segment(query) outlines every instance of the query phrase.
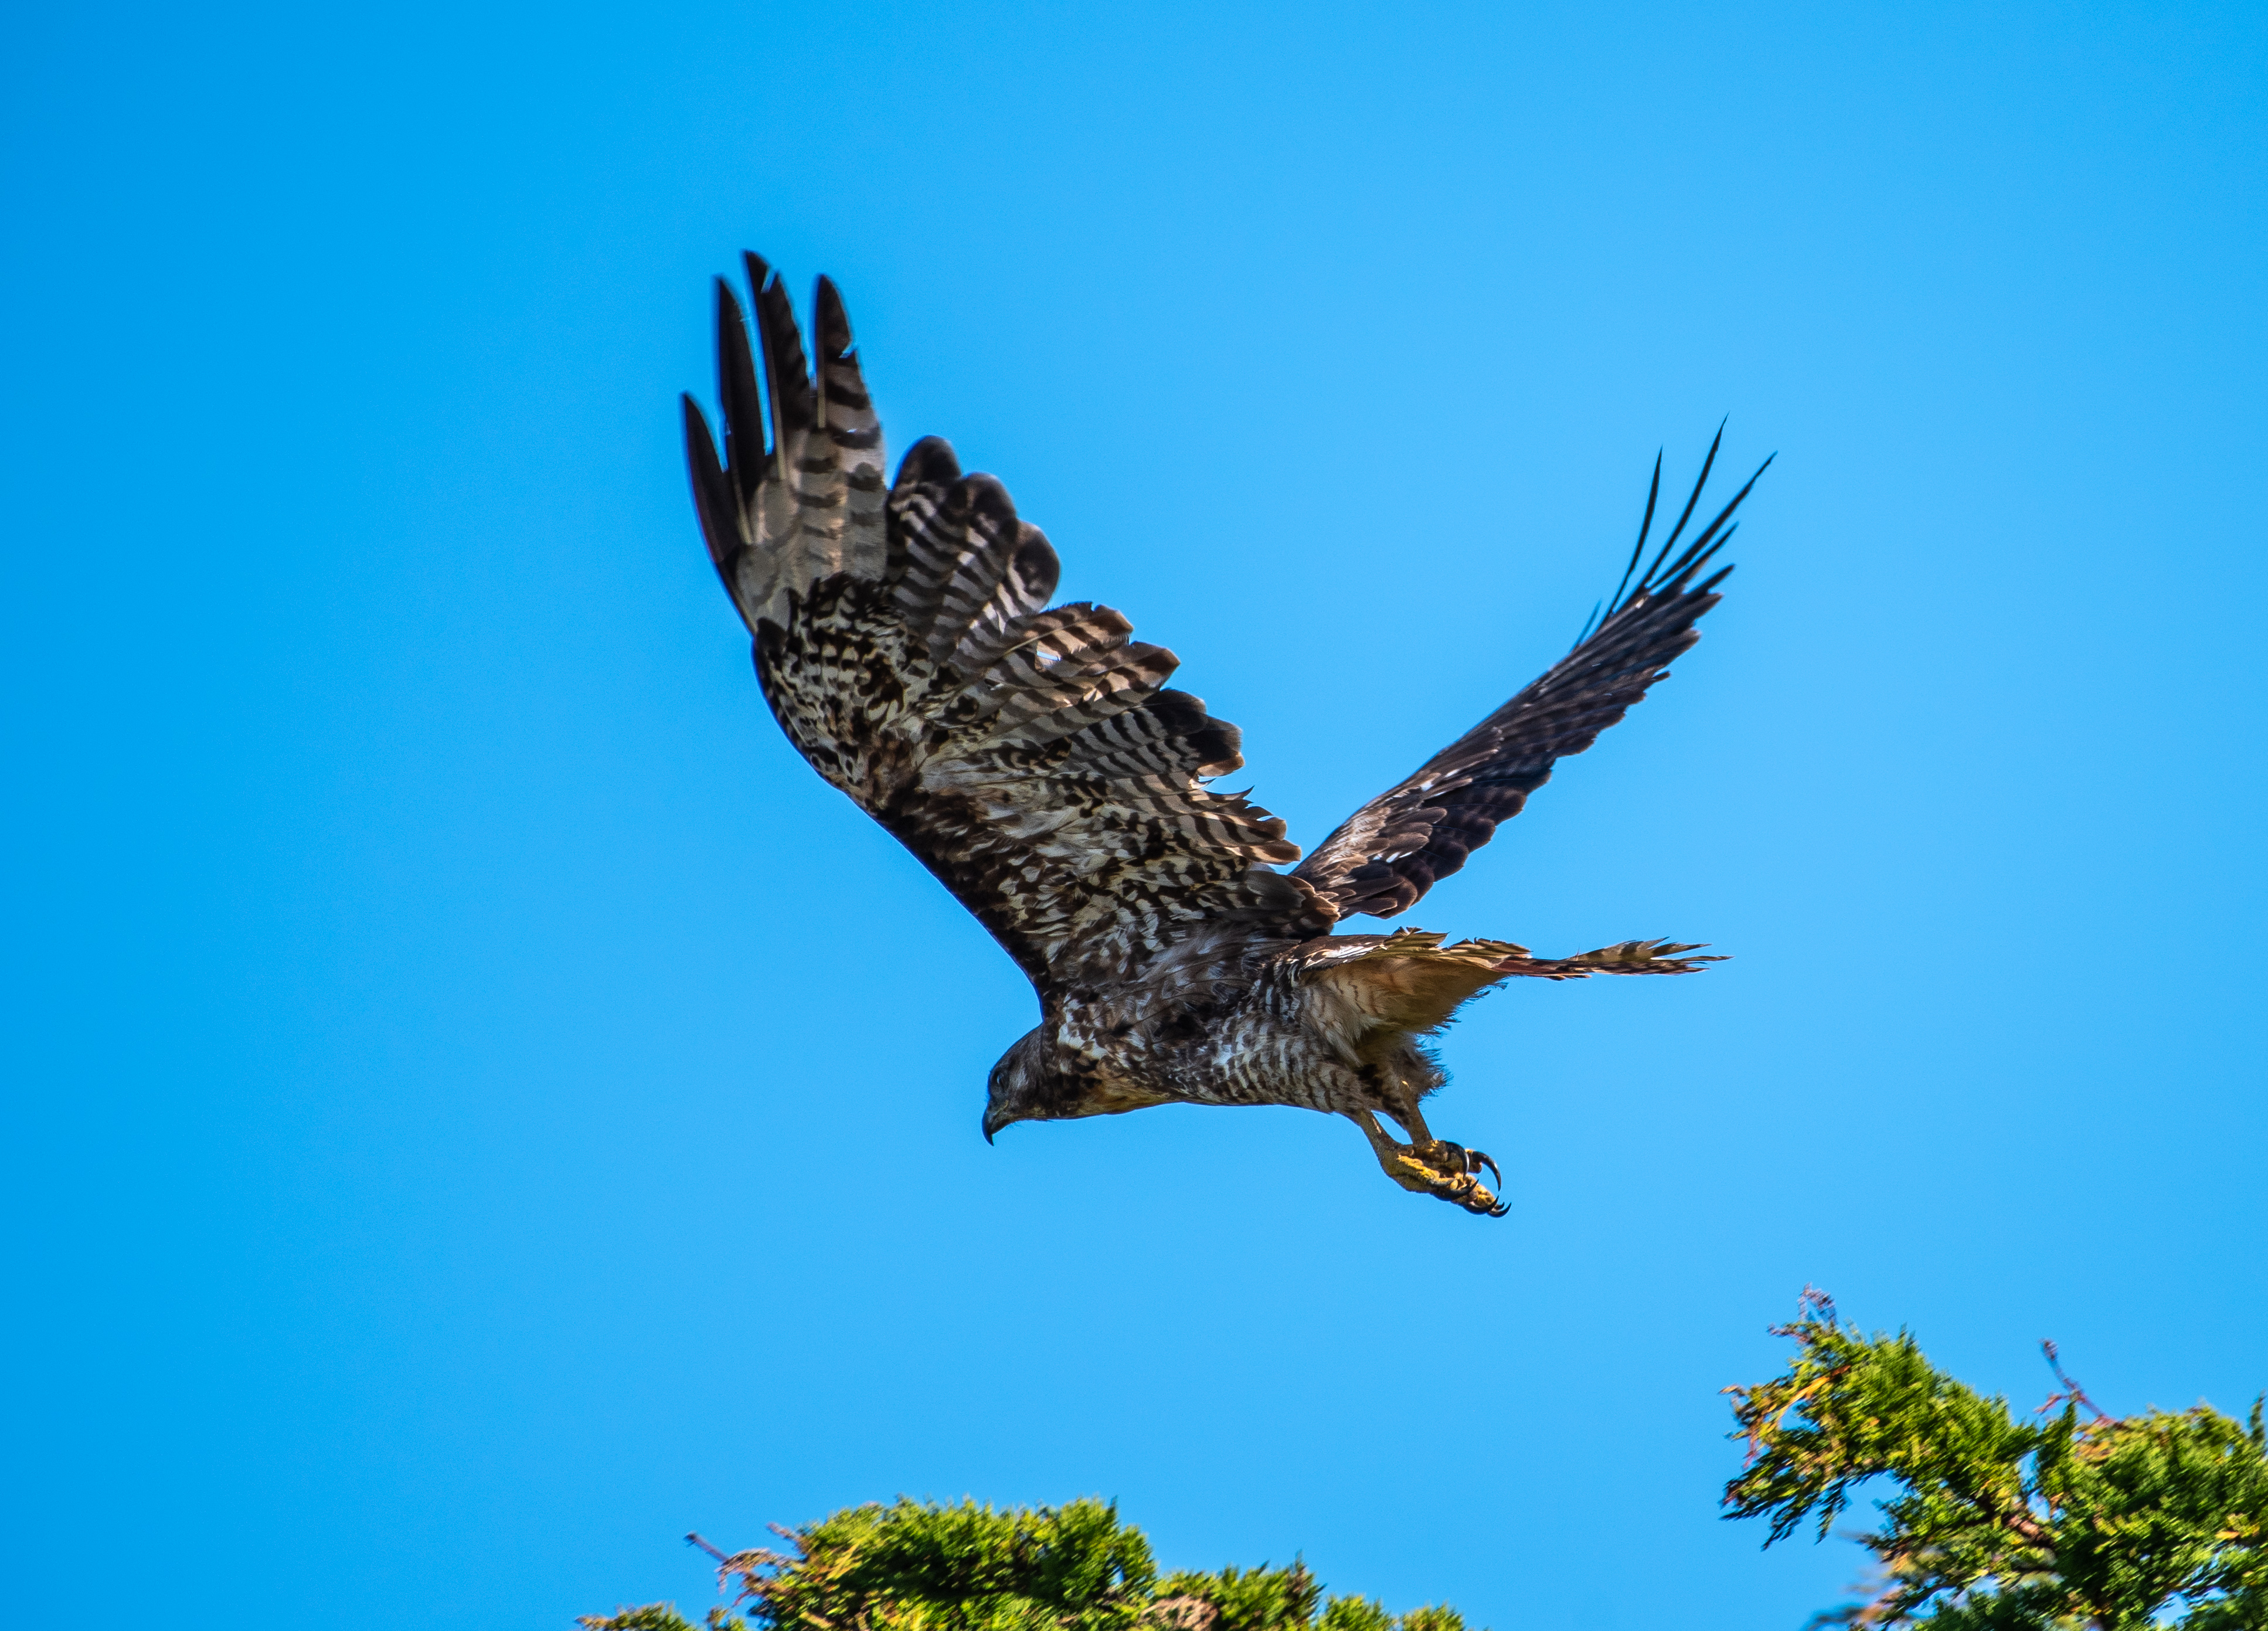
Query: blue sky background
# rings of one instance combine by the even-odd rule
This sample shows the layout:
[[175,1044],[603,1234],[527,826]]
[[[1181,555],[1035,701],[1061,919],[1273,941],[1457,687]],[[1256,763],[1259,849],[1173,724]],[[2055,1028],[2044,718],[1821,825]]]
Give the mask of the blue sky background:
[[[20,1620],[553,1628],[626,1600],[713,1600],[688,1527],[729,1544],[871,1497],[1118,1498],[1174,1566],[1307,1557],[1331,1584],[1518,1627],[1796,1627],[1859,1568],[1847,1544],[1760,1554],[1713,1506],[1737,1459],[1719,1389],[1776,1369],[1770,1324],[1809,1281],[2027,1407],[2050,1391],[2039,1337],[2111,1408],[2246,1404],[2268,1380],[2259,977],[2266,11],[2238,5],[294,7],[20,8],[4,74],[10,913],[11,1596]],[[1657,446],[1683,476],[1724,413],[1733,466],[1778,450],[1701,648],[1410,921],[1566,952],[1634,934],[1708,940],[1738,959],[1696,979],[1512,989],[1454,1030],[1436,1127],[1502,1160],[1514,1210],[1493,1225],[1395,1191],[1348,1126],[1298,1112],[1178,1111],[978,1138],[984,1070],[1033,1014],[1013,968],[909,859],[803,768],[766,717],[686,501],[673,395],[711,387],[709,278],[746,246],[843,284],[894,447],[935,431],[1004,479],[1064,555],[1066,597],[1104,597],[1185,658],[1182,682],[1243,727],[1257,794],[1309,843],[1550,661],[1618,571]]]

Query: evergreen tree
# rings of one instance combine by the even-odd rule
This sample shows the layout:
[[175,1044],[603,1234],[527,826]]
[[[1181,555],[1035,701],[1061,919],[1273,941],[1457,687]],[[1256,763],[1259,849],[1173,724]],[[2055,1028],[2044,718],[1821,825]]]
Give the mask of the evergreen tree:
[[[1087,1499],[1053,1508],[996,1509],[970,1502],[944,1505],[902,1500],[848,1509],[799,1530],[778,1530],[790,1550],[754,1549],[719,1558],[720,1581],[739,1584],[733,1607],[710,1611],[710,1631],[1462,1631],[1462,1618],[1447,1607],[1423,1608],[1398,1616],[1360,1597],[1324,1598],[1322,1587],[1297,1559],[1286,1568],[1159,1574],[1142,1531],[1119,1521],[1115,1506]],[[589,1631],[695,1631],[669,1605],[657,1604],[579,1621]]]
[[1879,1503],[1883,1527],[1859,1537],[1881,1566],[1865,1599],[1817,1615],[1813,1625],[1926,1626],[1936,1631],[2134,1631],[2176,1624],[2191,1631],[2268,1631],[2268,1437],[2257,1400],[2246,1427],[2207,1406],[2112,1418],[2062,1374],[2051,1344],[2043,1346],[2060,1387],[2028,1421],[1932,1367],[1910,1334],[1866,1336],[1838,1319],[1830,1299],[1808,1290],[1798,1321],[1774,1330],[1798,1344],[1787,1373],[1757,1387],[1729,1389],[1749,1462],[1724,1491],[1728,1517],[1770,1517],[1769,1547],[1812,1519],[1821,1539],[1866,1480],[1886,1479],[1896,1493]]
[[[1826,1296],[1808,1291],[1799,1319],[1774,1330],[1797,1344],[1786,1373],[1759,1386],[1729,1388],[1748,1463],[1723,1492],[1727,1517],[1771,1519],[1767,1547],[1810,1523],[1822,1539],[1862,1485],[1879,1479],[1889,1487],[1878,1531],[1857,1536],[1880,1566],[1863,1598],[1815,1616],[1813,1627],[1930,1627],[1932,1631],[2268,1631],[2268,1428],[2258,1400],[2246,1426],[2207,1406],[2115,1418],[2097,1409],[2047,1352],[2059,1390],[2027,1419],[1933,1368],[1908,1333],[1868,1336],[1841,1321]],[[1326,1596],[1305,1565],[1159,1575],[1145,1538],[1101,1501],[1031,1509],[900,1502],[849,1509],[784,1536],[788,1549],[718,1554],[720,1580],[739,1588],[733,1606],[709,1612],[710,1631],[1464,1631],[1462,1617],[1445,1606],[1394,1615],[1367,1598]],[[585,1631],[695,1631],[667,1604],[582,1620]]]

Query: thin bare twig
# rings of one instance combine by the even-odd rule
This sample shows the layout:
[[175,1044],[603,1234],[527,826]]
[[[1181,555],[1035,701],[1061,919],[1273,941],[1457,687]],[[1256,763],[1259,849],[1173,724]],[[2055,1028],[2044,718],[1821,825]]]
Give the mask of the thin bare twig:
[[2060,1364],[2058,1347],[2054,1340],[2043,1339],[2040,1347],[2062,1390],[2051,1395],[2035,1413],[2043,1413],[2066,1402],[2084,1406],[2101,1422],[2113,1419],[2090,1399],[2080,1385],[2067,1376]]

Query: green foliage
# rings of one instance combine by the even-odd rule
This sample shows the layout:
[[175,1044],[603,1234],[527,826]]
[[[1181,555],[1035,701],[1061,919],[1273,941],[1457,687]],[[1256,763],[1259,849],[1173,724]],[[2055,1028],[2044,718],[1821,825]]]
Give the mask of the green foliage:
[[[1085,1499],[1057,1508],[995,1509],[972,1502],[942,1505],[902,1500],[844,1509],[799,1531],[777,1531],[792,1550],[749,1549],[724,1560],[719,1579],[739,1583],[733,1610],[712,1609],[706,1622],[714,1631],[1465,1631],[1462,1618],[1447,1608],[1421,1608],[1398,1618],[1360,1598],[1324,1600],[1322,1587],[1304,1565],[1159,1575],[1142,1532],[1119,1522],[1114,1505]],[[695,1631],[692,1626],[665,1604],[580,1620],[586,1631]]]
[[[694,1627],[667,1603],[621,1610],[615,1616],[581,1616],[577,1622],[589,1631],[695,1631]],[[711,1609],[704,1623],[710,1631],[747,1631],[746,1620],[720,1608]]]
[[1357,1598],[1340,1598],[1330,1600],[1320,1621],[1320,1631],[1465,1631],[1464,1620],[1456,1611],[1445,1605],[1418,1608],[1396,1618],[1373,1600]]
[[1189,1623],[1194,1631],[1200,1621],[1208,1631],[1277,1631],[1277,1627],[1308,1627],[1322,1598],[1322,1586],[1297,1559],[1286,1568],[1264,1567],[1245,1572],[1229,1565],[1215,1574],[1181,1571],[1160,1582],[1153,1602],[1172,1606],[1159,1613],[1152,1620]]
[[1822,1539],[1860,1483],[1885,1478],[1896,1493],[1878,1503],[1885,1525],[1859,1538],[1878,1558],[1881,1575],[1870,1598],[1819,1616],[1815,1624],[1926,1625],[1936,1631],[2127,1631],[2176,1623],[2191,1631],[2268,1631],[2268,1434],[2257,1402],[2247,1428],[2206,1406],[2116,1419],[2102,1413],[2069,1382],[2032,1420],[2017,1420],[2003,1398],[1985,1399],[1931,1366],[1909,1334],[1867,1336],[1838,1320],[1828,1298],[1808,1292],[1801,1318],[1776,1331],[1799,1345],[1786,1374],[1757,1387],[1729,1389],[1749,1464],[1724,1491],[1728,1517],[1769,1517],[1768,1546],[1811,1521]]

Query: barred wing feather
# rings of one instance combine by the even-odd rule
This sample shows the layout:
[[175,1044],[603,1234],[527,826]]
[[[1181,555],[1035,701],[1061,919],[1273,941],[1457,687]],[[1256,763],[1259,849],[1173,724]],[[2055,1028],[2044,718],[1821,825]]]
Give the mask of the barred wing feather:
[[1701,578],[1702,571],[1734,531],[1734,513],[1763,471],[1759,470],[1681,551],[1676,548],[1708,479],[1719,446],[1715,441],[1676,526],[1640,573],[1660,490],[1659,459],[1631,564],[1602,616],[1560,662],[1400,784],[1365,804],[1294,871],[1343,916],[1360,912],[1388,919],[1409,908],[1440,879],[1454,873],[1549,779],[1557,760],[1585,750],[1664,676],[1670,661],[1697,641],[1697,620],[1719,601],[1715,589],[1731,568]]
[[687,439],[696,506],[715,567],[754,637],[757,675],[780,726],[814,768],[891,831],[981,920],[1041,988],[1123,978],[1207,921],[1248,921],[1256,933],[1300,936],[1322,931],[1332,915],[1306,883],[1270,867],[1299,858],[1279,820],[1244,800],[1199,785],[1242,764],[1237,730],[1167,684],[1178,662],[1165,648],[1133,641],[1123,615],[1089,603],[1048,607],[1059,575],[1056,552],[991,476],[962,474],[948,445],[932,438],[915,444],[886,490],[882,442],[837,293],[824,277],[817,285],[814,378],[780,280],[750,255],[758,345],[753,354],[739,302],[721,281],[718,308],[724,458],[698,406],[685,399]]

